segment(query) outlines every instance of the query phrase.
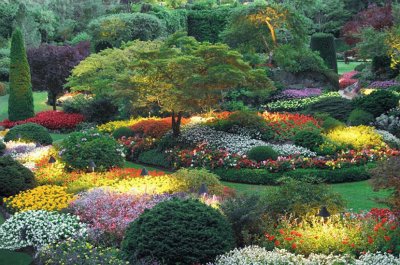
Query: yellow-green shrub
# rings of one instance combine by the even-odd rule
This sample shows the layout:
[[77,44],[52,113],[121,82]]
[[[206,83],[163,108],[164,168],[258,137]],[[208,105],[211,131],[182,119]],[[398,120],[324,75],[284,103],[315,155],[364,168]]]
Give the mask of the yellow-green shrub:
[[376,133],[374,128],[372,127],[362,125],[362,126],[347,127],[334,129],[326,134],[327,139],[342,146],[343,145],[349,148],[357,150],[361,150],[365,148],[373,148],[383,146],[385,145],[383,141],[381,136],[377,133]]
[[160,118],[156,118],[155,117],[151,118],[133,118],[129,120],[116,121],[112,121],[98,126],[99,131],[100,131],[104,133],[111,133],[117,129],[123,127],[129,127],[134,125],[142,121],[151,119],[152,120],[160,120]]

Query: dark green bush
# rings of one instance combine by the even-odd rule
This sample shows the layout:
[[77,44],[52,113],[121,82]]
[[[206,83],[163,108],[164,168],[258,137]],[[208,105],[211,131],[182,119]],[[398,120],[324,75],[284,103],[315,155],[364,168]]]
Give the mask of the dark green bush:
[[8,131],[4,138],[5,142],[16,140],[20,139],[22,141],[38,143],[44,145],[48,145],[52,144],[52,139],[47,129],[44,127],[40,125],[33,123],[27,123],[25,124],[17,125]]
[[168,34],[173,34],[179,31],[186,31],[187,29],[187,10],[183,9],[171,9],[161,6],[156,5],[152,5],[152,10],[147,14],[152,14],[158,18],[165,24],[166,30]]
[[278,185],[283,177],[287,177],[299,180],[304,180],[315,183],[323,182],[326,183],[339,183],[357,181],[365,180],[370,178],[370,173],[366,170],[374,166],[370,164],[367,166],[356,166],[345,168],[338,168],[333,170],[329,169],[321,169],[317,168],[313,169],[298,169],[290,171],[277,173],[272,173],[267,170],[263,169],[214,169],[213,172],[219,176],[222,181],[262,185]]
[[241,195],[229,198],[223,201],[220,208],[231,224],[233,229],[237,247],[242,247],[253,244],[263,238],[267,227],[273,223],[265,214],[266,211],[265,206],[258,195],[254,194],[250,195]]
[[349,114],[353,109],[353,107],[351,101],[347,99],[341,98],[326,98],[328,99],[323,99],[319,101],[308,106],[308,107],[305,112],[308,114],[320,113],[324,113],[328,114],[332,117],[340,121],[347,121]]
[[102,134],[95,130],[89,130],[87,131],[75,132],[71,134],[61,142],[59,147],[61,155],[61,159],[65,162],[68,168],[83,170],[90,170],[89,164],[92,160],[96,166],[95,171],[101,171],[109,169],[113,167],[122,167],[124,162],[122,147],[118,143],[117,141],[110,136]]
[[228,19],[231,8],[220,7],[222,8],[211,9],[205,10],[193,10],[189,11],[187,21],[188,25],[188,35],[195,37],[199,41],[206,41],[214,43],[219,41],[219,35],[224,29]]
[[364,125],[368,125],[376,120],[372,114],[361,109],[354,109],[350,114],[347,123],[352,126]]
[[92,100],[87,103],[83,109],[83,113],[81,113],[85,116],[85,120],[89,122],[101,123],[105,123],[114,119],[118,114],[118,106],[114,103],[112,99],[107,97],[101,98],[100,97]]
[[171,164],[169,160],[168,162],[167,156],[162,152],[156,149],[152,149],[141,153],[138,158],[138,160],[139,162],[151,165],[158,166],[166,168],[170,168],[171,166]]
[[377,90],[366,96],[358,98],[354,100],[354,107],[361,109],[374,115],[375,118],[395,107],[399,104],[399,99],[393,92],[385,90]]
[[14,195],[22,191],[33,188],[35,185],[35,181],[34,174],[28,169],[22,165],[18,162],[14,160],[9,156],[0,157],[0,197],[6,197]]
[[338,72],[337,65],[336,50],[335,46],[334,37],[332,34],[321,33],[317,33],[311,36],[311,42],[310,46],[313,51],[318,51],[321,57],[325,62],[328,67],[329,68],[333,70],[337,73]]
[[112,135],[115,139],[119,139],[123,137],[131,137],[135,135],[131,128],[127,127],[119,127],[121,128],[117,128],[112,134]]
[[278,153],[270,147],[268,146],[259,146],[252,148],[247,154],[249,159],[254,160],[258,162],[264,161],[269,159],[276,160],[278,157]]
[[316,130],[311,130],[313,131],[306,130],[308,131],[303,130],[296,133],[294,137],[294,142],[295,144],[300,146],[305,147],[313,151],[317,150],[320,145],[324,142],[324,139],[320,131]]
[[6,148],[6,146],[1,140],[0,143],[0,154],[1,156],[4,152]]
[[267,193],[263,201],[269,214],[275,217],[286,214],[290,214],[296,217],[303,217],[307,214],[317,214],[319,210],[322,206],[326,206],[331,214],[339,213],[344,210],[345,203],[339,194],[332,191],[327,185],[321,184],[313,184],[303,181],[287,180],[277,190]]
[[231,250],[234,246],[233,232],[229,223],[219,211],[196,200],[189,200],[173,199],[159,203],[153,208],[146,211],[128,227],[125,237],[122,243],[122,250],[128,259],[133,262],[145,258],[156,258],[160,261],[166,264],[188,264],[205,263],[213,261],[216,256]]
[[322,122],[321,126],[325,132],[329,131],[338,127],[345,127],[345,124],[342,122],[332,117],[328,114],[316,114],[315,117],[322,120]]
[[62,104],[63,111],[67,113],[83,113],[85,108],[92,100],[92,99],[83,94],[79,94],[69,99],[65,100]]

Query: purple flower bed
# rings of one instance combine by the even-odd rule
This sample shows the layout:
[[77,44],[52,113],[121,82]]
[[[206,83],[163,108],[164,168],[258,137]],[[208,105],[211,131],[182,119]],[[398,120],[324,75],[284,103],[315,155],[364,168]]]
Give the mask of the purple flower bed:
[[390,80],[386,81],[376,81],[372,82],[369,86],[371,88],[380,88],[385,89],[394,86],[400,85],[400,83],[397,82],[393,80]]
[[287,88],[277,95],[272,98],[275,100],[292,99],[296,99],[312,97],[321,95],[323,89],[319,88],[307,88],[299,89],[291,88]]

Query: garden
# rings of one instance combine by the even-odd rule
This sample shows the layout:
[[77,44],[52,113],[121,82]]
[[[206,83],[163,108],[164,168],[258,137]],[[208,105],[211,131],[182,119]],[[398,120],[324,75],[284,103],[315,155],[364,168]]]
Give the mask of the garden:
[[279,265],[400,264],[400,19],[400,4],[395,1],[330,0],[326,1],[282,0],[239,1],[192,0],[141,1],[121,0],[5,0],[0,6],[0,265],[120,265],[124,264],[141,265]]

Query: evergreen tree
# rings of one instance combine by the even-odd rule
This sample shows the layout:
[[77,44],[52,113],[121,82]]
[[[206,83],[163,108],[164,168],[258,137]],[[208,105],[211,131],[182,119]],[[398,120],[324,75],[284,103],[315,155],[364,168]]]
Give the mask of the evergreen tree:
[[34,110],[30,70],[27,58],[23,36],[21,31],[18,27],[12,35],[12,38],[10,56],[10,72],[9,76],[10,86],[10,91],[8,111],[10,121],[16,121],[26,119],[34,116]]

